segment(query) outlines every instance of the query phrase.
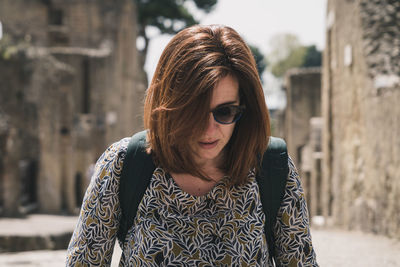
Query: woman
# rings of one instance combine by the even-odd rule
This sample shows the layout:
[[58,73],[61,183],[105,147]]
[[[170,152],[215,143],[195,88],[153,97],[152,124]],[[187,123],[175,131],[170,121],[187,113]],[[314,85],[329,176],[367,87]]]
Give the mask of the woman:
[[[192,26],[177,34],[166,47],[161,57],[146,96],[144,111],[144,122],[147,129],[148,151],[157,167],[139,206],[135,220],[125,239],[119,242],[123,250],[120,266],[274,266],[269,255],[263,226],[265,219],[255,178],[260,155],[266,150],[270,134],[269,116],[253,56],[243,40],[233,29],[223,26]],[[67,261],[67,266],[105,266],[110,264],[121,213],[118,197],[119,180],[129,140],[125,138],[109,147],[97,162],[96,169],[84,200],[78,224],[69,245]],[[317,266],[309,229],[306,204],[297,171],[289,157],[289,173],[283,199],[274,229],[275,241],[275,261],[278,266]]]

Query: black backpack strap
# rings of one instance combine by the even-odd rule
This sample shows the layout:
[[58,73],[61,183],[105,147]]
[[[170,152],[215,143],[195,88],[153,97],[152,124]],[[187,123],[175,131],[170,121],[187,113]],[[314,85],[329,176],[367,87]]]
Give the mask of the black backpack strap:
[[[151,155],[146,153],[146,131],[142,131],[132,136],[129,143],[121,174],[120,180],[119,197],[122,215],[117,235],[118,239],[124,243],[127,232],[132,225],[137,212],[138,206],[149,184],[155,168]],[[288,156],[285,142],[282,139],[271,137],[268,148],[263,157],[260,173],[256,177],[259,188],[261,201],[266,218],[265,227],[265,232],[269,250],[270,256],[274,256],[274,233],[273,228],[276,222],[276,218],[283,196],[288,174]]]
[[118,230],[117,236],[120,241],[124,243],[127,232],[133,224],[137,211],[138,206],[149,184],[155,168],[151,155],[146,153],[146,131],[142,131],[132,136],[128,146],[121,173],[119,191],[119,198],[122,215],[120,222],[120,226]]
[[269,145],[267,150],[264,154],[261,165],[260,172],[256,177],[259,188],[261,201],[266,218],[265,225],[265,233],[269,251],[270,257],[274,259],[275,249],[274,226],[275,226],[277,214],[282,201],[289,171],[288,162],[288,155],[285,141],[282,139],[274,137],[270,137]]

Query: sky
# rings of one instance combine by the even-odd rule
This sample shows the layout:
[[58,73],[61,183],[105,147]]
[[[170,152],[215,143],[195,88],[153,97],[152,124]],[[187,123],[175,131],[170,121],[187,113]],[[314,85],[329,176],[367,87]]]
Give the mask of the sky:
[[[201,24],[223,24],[234,28],[248,43],[257,46],[266,56],[270,51],[270,42],[276,34],[289,33],[294,34],[298,36],[302,44],[307,45],[315,44],[319,49],[323,49],[325,38],[325,26],[326,0],[273,0],[219,0],[214,10],[208,14],[194,11],[195,17],[199,20]],[[155,32],[149,34],[152,38],[150,45],[145,67],[147,73],[150,81],[162,51],[172,37],[167,35],[159,35]],[[264,74],[264,89],[272,92],[277,85],[273,78],[267,73]],[[277,103],[271,103],[273,106]],[[272,102],[276,101],[271,99]]]

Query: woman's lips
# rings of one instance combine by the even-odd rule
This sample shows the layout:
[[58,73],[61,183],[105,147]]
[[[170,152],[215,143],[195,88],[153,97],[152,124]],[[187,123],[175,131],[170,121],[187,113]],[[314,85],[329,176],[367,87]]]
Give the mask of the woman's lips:
[[199,142],[200,147],[204,149],[211,149],[217,146],[218,142],[218,140],[210,142]]

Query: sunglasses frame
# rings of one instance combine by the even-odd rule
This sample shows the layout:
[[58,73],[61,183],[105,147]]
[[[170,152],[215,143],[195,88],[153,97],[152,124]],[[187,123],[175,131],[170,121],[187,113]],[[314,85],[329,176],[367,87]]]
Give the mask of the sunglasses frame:
[[[220,124],[226,125],[231,124],[236,122],[242,117],[243,113],[245,110],[245,106],[243,105],[225,105],[221,106],[214,108],[211,112],[215,121]],[[232,122],[223,122],[217,119],[216,114],[215,116],[215,111],[216,111],[221,108],[225,108],[223,107],[233,107],[238,109],[239,111],[238,115],[236,117]]]

